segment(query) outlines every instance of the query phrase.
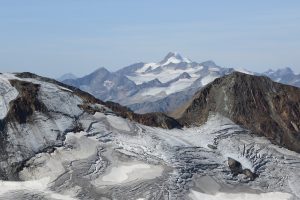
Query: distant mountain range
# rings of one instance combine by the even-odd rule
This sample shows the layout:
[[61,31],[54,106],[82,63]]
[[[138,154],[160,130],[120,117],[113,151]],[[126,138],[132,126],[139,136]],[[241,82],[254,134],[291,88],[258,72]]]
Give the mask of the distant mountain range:
[[111,72],[104,68],[101,68],[84,77],[78,78],[70,74],[62,76],[59,80],[66,84],[77,87],[105,101],[114,101],[130,108],[134,111],[139,113],[156,112],[164,112],[172,115],[172,111],[177,107],[183,105],[201,88],[219,77],[238,71],[243,73],[268,76],[275,81],[295,86],[300,87],[300,75],[295,74],[290,68],[281,69],[276,71],[270,70],[261,74],[242,69],[224,68],[217,65],[212,61],[207,61],[198,63],[182,56],[178,53],[169,52],[160,62],[144,63],[137,63],[123,68],[115,72]]

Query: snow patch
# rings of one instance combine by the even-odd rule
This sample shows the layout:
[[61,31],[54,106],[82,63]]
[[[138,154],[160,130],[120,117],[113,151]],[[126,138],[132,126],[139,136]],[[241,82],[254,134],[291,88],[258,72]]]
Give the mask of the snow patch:
[[196,78],[193,78],[189,79],[179,79],[178,81],[174,82],[170,85],[167,87],[156,87],[148,89],[147,89],[140,94],[143,96],[153,96],[158,95],[158,94],[163,92],[167,95],[173,94],[173,93],[181,91],[187,88],[192,85]]
[[114,82],[109,80],[105,80],[103,86],[104,86],[108,89],[110,89],[114,86]]
[[212,82],[217,78],[220,76],[214,75],[208,74],[210,75],[208,75],[203,78],[202,78],[201,82],[202,86],[204,86]]
[[238,72],[244,73],[245,74],[254,75],[254,73],[242,68],[235,68],[234,70]]
[[119,130],[131,131],[130,130],[130,128],[128,124],[128,120],[127,122],[125,119],[112,115],[107,115],[106,117],[111,126]]
[[136,73],[142,73],[146,72],[150,67],[152,71],[153,70],[160,66],[159,64],[155,63],[147,63],[145,64],[144,65],[144,66],[136,71]]
[[95,180],[95,184],[98,185],[111,185],[128,182],[142,180],[152,179],[157,177],[161,175],[163,171],[163,167],[154,165],[150,165],[145,163],[125,163],[121,162],[116,166],[111,168],[111,169],[108,174],[104,175],[102,178]]

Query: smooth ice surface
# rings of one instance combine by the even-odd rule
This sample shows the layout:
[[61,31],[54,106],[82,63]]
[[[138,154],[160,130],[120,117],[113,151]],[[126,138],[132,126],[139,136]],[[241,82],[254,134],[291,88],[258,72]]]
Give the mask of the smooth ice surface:
[[121,130],[130,131],[130,128],[128,124],[128,121],[122,118],[112,115],[107,115],[106,117],[111,126],[117,129]]
[[28,194],[33,193],[31,194],[42,193],[45,198],[48,198],[52,200],[77,200],[77,198],[74,198],[68,195],[65,195],[54,192],[48,189],[49,179],[50,178],[44,178],[39,180],[25,181],[0,181],[0,199],[9,199],[9,196],[14,194],[14,192],[18,192],[22,193],[23,192],[25,197],[26,192]]
[[163,168],[159,166],[152,166],[148,164],[142,163],[119,163],[119,165],[115,167],[112,167],[111,171],[107,174],[102,177],[102,181],[104,182],[115,183],[129,182],[130,181],[136,180],[151,179],[161,175]]
[[206,194],[192,190],[188,196],[193,200],[288,200],[293,196],[287,193],[278,192],[262,193],[258,194],[244,193],[231,193],[233,194],[227,193],[218,193],[214,195],[208,194]]

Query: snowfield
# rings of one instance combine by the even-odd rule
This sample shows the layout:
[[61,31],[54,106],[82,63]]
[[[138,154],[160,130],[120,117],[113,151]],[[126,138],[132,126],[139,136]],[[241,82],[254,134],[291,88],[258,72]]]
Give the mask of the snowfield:
[[[82,111],[79,106],[84,101],[72,91],[52,84],[33,79],[21,79],[41,85],[38,97],[46,106],[49,111],[46,115],[37,111],[31,116],[32,123],[21,124],[12,127],[8,126],[7,132],[9,145],[6,150],[9,158],[0,162],[2,167],[19,161],[26,160],[18,174],[19,181],[0,181],[0,199],[24,199],[69,200],[78,199],[82,200],[133,199],[172,199],[179,200],[186,199],[190,200],[207,199],[270,199],[291,200],[300,199],[300,155],[272,144],[265,138],[255,136],[218,113],[211,113],[206,124],[200,127],[177,129],[169,130],[144,126],[117,116],[102,105],[92,105],[101,108],[105,108],[103,112],[92,114]],[[243,169],[247,169],[258,175],[252,182],[241,174],[233,176],[227,164],[229,157],[241,163]],[[17,94],[7,81],[9,78],[2,76],[0,82],[7,91],[13,91],[5,101],[6,106]],[[70,129],[76,124],[79,129]]]
[[104,183],[107,182],[110,184],[115,184],[133,181],[135,180],[139,180],[150,179],[160,176],[163,170],[163,168],[159,166],[153,166],[143,163],[120,163],[116,166],[118,167],[113,167],[109,173],[103,176],[100,182]]

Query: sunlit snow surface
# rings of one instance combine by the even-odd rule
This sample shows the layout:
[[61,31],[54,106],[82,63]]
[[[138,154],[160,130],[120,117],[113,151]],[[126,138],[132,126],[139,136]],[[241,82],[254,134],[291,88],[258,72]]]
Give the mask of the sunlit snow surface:
[[227,193],[218,193],[214,195],[206,194],[198,192],[192,190],[189,196],[192,200],[272,200],[276,199],[281,200],[289,200],[292,196],[291,194],[278,192],[274,192],[258,194],[242,193],[237,193],[233,194]]
[[[49,108],[51,117],[38,113],[33,115],[34,124],[16,127],[24,134],[17,136],[9,128],[8,132],[11,150],[14,156],[9,157],[10,161],[19,160],[25,155],[37,154],[27,161],[18,177],[25,182],[0,182],[0,199],[44,199],[48,200],[91,199],[178,199],[188,199],[192,200],[205,199],[290,199],[300,199],[300,154],[273,145],[266,139],[254,136],[228,119],[212,112],[207,123],[200,127],[169,130],[144,126],[134,123],[110,113],[96,113],[92,115],[81,111],[78,106],[83,101],[78,97],[73,95],[71,90],[59,87],[49,83],[44,83],[39,94],[39,99]],[[253,181],[245,180],[242,175],[233,178],[227,164],[228,157],[236,159],[246,168],[254,171],[260,175]],[[46,144],[55,144],[58,131],[67,132],[63,144],[56,147],[53,152],[36,153]],[[78,132],[66,131],[74,123],[74,119],[78,119],[84,131]],[[42,82],[30,79],[24,79],[38,84]],[[13,151],[20,148],[20,152]]]

